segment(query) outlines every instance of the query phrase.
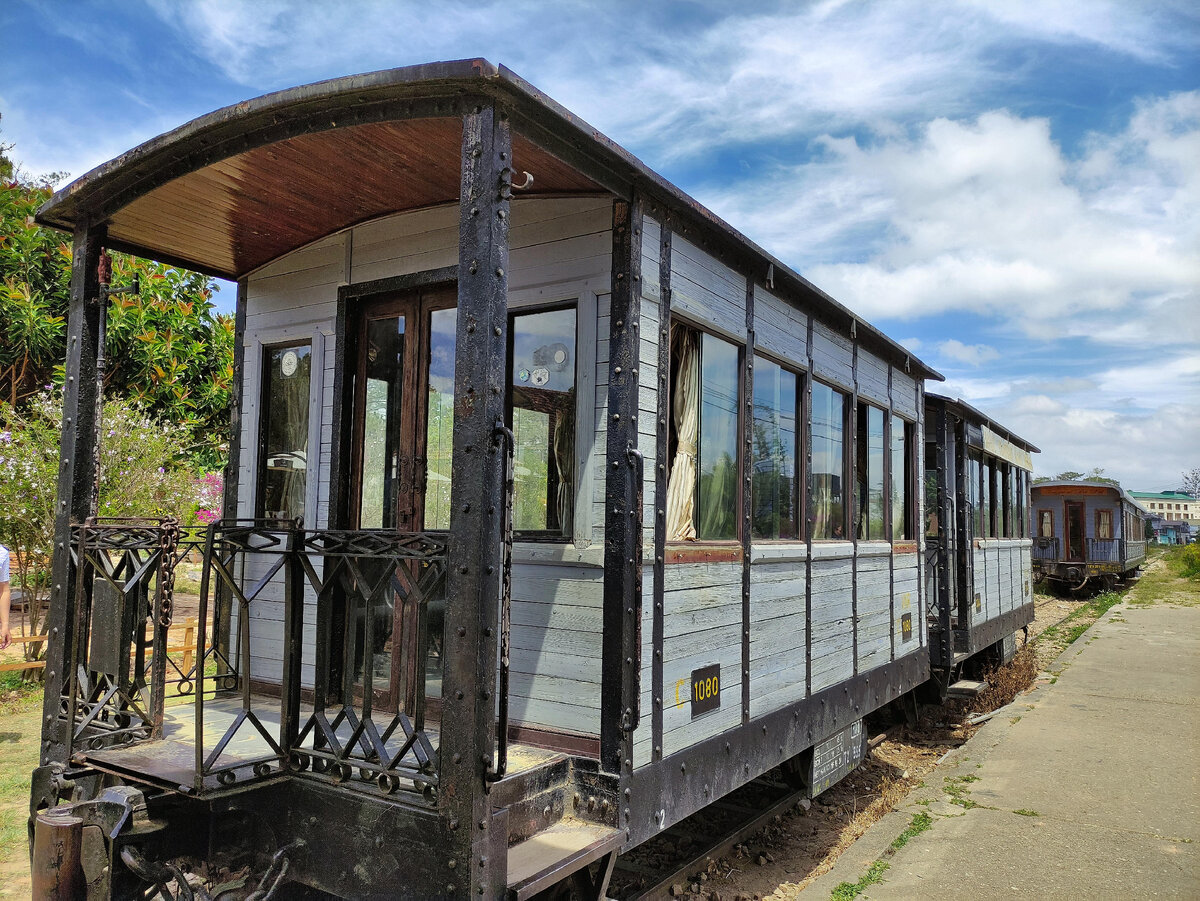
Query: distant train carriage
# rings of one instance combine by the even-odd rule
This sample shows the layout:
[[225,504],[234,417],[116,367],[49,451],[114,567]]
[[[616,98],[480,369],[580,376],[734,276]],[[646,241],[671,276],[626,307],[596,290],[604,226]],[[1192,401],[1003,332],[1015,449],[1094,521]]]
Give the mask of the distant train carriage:
[[1078,592],[1090,584],[1108,589],[1134,573],[1146,559],[1146,538],[1145,527],[1148,511],[1125,490],[1111,483],[1084,480],[1043,482],[1033,486],[1031,508],[1034,535],[1033,560],[1035,579],[1048,579]]
[[929,600],[931,668],[943,691],[964,663],[984,651],[994,650],[993,658],[1007,659],[1014,649],[1013,635],[1033,620],[1031,545],[1028,529],[1028,497],[1032,468],[1031,455],[1039,450],[961,400],[926,393],[925,404],[926,580],[926,593]]
[[[31,796],[37,819],[36,874],[63,876],[52,836],[80,831],[88,898],[139,897],[189,868],[217,877],[222,866],[254,873],[224,897],[364,898],[527,897],[570,880],[582,894],[602,899],[615,857],[783,762],[816,794],[862,759],[865,716],[928,679],[919,477],[924,381],[938,374],[505,68],[472,59],[356,76],[293,89],[213,113],[131,151],[56,194],[39,219],[75,233],[64,448],[42,756]],[[95,520],[96,370],[105,246],[238,280],[233,452],[222,519],[201,539],[154,520]],[[192,546],[204,556],[200,656],[189,666],[167,656],[172,565]]]

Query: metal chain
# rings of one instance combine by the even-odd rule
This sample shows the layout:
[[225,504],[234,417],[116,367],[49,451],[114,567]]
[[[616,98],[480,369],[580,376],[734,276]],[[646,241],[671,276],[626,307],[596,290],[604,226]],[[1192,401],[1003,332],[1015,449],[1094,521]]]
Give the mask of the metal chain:
[[158,622],[161,627],[168,628],[172,625],[173,613],[173,599],[177,560],[177,554],[181,531],[179,521],[174,518],[169,518],[163,522],[161,534],[160,579],[160,604],[158,614]]

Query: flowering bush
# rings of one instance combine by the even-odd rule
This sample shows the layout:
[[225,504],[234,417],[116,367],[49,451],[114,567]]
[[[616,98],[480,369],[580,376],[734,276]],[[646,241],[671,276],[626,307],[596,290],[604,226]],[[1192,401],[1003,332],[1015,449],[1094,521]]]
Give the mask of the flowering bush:
[[[26,606],[25,625],[29,634],[39,634],[49,593],[50,561],[54,535],[54,512],[60,456],[60,431],[63,413],[61,392],[47,388],[28,400],[20,411],[0,404],[0,420],[7,424],[0,436],[0,541],[11,550],[14,584],[21,589]],[[197,521],[201,507],[206,515],[219,509],[220,475],[197,478],[185,468],[185,433],[150,416],[138,404],[122,399],[109,399],[103,405],[100,439],[100,476],[99,515],[106,517],[174,517],[186,525]],[[39,649],[26,644],[32,654]]]
[[195,521],[203,525],[207,525],[221,518],[223,497],[223,476],[217,472],[209,472],[196,481],[196,500],[197,508],[194,515]]

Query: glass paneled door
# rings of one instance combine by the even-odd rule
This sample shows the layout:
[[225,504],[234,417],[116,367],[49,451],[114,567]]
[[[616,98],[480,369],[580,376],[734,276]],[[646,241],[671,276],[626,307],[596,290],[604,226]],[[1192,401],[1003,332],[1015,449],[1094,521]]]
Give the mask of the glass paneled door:
[[[423,532],[449,529],[456,315],[456,288],[442,287],[380,298],[363,307],[357,332],[351,517],[357,528]],[[411,591],[386,589],[367,608],[348,611],[347,636],[349,670],[357,695],[370,688],[374,703],[414,711],[425,693],[440,695],[442,629],[445,599],[439,586],[435,597],[421,598]],[[413,571],[408,581],[415,586],[421,574]],[[364,571],[364,578],[373,582],[375,574]]]

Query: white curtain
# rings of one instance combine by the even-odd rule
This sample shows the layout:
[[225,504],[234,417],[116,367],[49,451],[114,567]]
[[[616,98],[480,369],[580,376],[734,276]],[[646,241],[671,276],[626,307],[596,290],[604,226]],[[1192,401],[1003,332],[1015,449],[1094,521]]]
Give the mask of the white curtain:
[[678,363],[673,391],[673,418],[677,440],[676,452],[670,469],[666,507],[667,540],[695,540],[697,536],[694,524],[697,443],[699,422],[699,348],[698,335],[691,330],[680,328],[675,330],[672,352]]
[[574,387],[567,394],[570,401],[558,413],[553,442],[554,461],[559,479],[556,502],[561,534],[569,538],[573,536],[573,527],[575,492],[574,467],[575,469]]

